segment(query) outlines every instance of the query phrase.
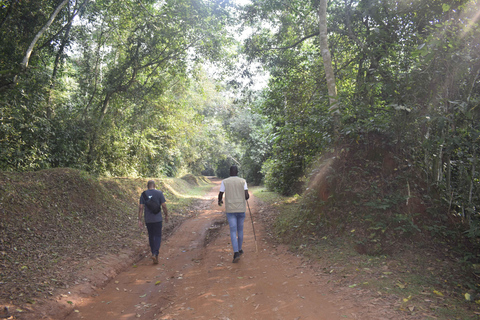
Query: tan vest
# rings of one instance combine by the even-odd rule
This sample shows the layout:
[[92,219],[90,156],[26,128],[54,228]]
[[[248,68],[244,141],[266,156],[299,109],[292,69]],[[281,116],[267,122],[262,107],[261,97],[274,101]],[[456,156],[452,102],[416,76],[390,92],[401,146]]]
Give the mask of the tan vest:
[[244,185],[245,185],[245,180],[237,176],[231,176],[223,181],[225,188],[225,204],[226,212],[229,213],[246,212],[246,205]]

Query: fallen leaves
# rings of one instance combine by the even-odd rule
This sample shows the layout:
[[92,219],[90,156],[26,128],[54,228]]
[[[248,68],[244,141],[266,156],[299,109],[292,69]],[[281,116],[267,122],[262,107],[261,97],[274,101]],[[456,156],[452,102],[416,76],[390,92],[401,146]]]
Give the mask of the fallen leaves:
[[111,252],[134,243],[133,231],[137,225],[131,223],[129,213],[136,207],[127,196],[121,199],[112,197],[115,187],[106,189],[99,180],[87,178],[79,170],[57,169],[48,171],[17,174],[13,173],[3,173],[0,177],[0,184],[4,187],[0,192],[0,198],[10,195],[8,203],[4,201],[0,215],[0,245],[2,249],[0,253],[2,269],[0,276],[1,287],[0,300],[8,300],[17,305],[47,298],[56,295],[56,290],[85,281],[77,278],[78,271],[86,267],[81,263],[105,255],[106,248]]
[[437,296],[444,297],[444,294],[439,291],[435,290],[433,290],[433,293],[437,295]]
[[401,289],[405,289],[406,288],[406,284],[400,283],[402,282],[397,282],[396,285],[398,287]]

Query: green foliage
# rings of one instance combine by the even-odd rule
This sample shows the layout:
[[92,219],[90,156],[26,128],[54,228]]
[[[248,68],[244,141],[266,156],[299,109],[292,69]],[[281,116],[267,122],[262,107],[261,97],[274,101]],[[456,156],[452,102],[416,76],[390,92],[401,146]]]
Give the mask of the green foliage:
[[[428,212],[430,219],[461,220],[474,247],[479,234],[477,208],[480,202],[478,189],[479,173],[479,115],[478,111],[480,70],[479,29],[475,19],[478,9],[474,1],[461,1],[446,3],[435,1],[415,1],[409,4],[389,1],[380,4],[370,1],[344,2],[334,1],[329,3],[328,12],[329,47],[334,61],[340,107],[341,124],[338,133],[348,145],[364,144],[367,149],[373,133],[383,135],[383,147],[402,157],[396,160],[399,166],[410,168],[422,173],[418,184],[424,194],[432,196],[435,208]],[[263,167],[267,187],[287,195],[299,192],[305,170],[319,154],[325,154],[333,147],[340,151],[339,141],[332,141],[333,131],[329,120],[331,116],[326,107],[326,89],[316,32],[316,3],[299,1],[288,3],[262,1],[245,8],[244,22],[255,30],[245,42],[245,51],[249,58],[263,63],[272,76],[260,109],[272,123],[272,151]],[[408,216],[394,210],[396,204],[401,204],[403,200],[382,189],[390,186],[380,183],[363,186],[373,193],[371,199],[357,199],[354,205],[369,209],[375,213],[372,217],[364,216],[378,235],[389,228],[395,233],[418,234],[415,212]],[[352,165],[362,169],[355,174],[370,174],[375,177],[378,173],[362,166]],[[380,212],[386,213],[384,222],[375,222]],[[336,193],[330,201],[341,207]],[[353,186],[343,185],[347,190]],[[376,159],[369,158],[369,164]],[[327,219],[335,219],[333,214]]]
[[[0,168],[4,170],[31,170],[62,166],[81,168],[102,175],[174,176],[186,170],[198,174],[209,159],[222,132],[215,132],[213,116],[203,118],[204,109],[215,107],[221,93],[199,67],[200,62],[210,59],[221,60],[230,41],[224,30],[230,19],[230,10],[225,3],[177,0],[166,3],[125,1],[119,2],[112,1],[80,2],[64,7],[35,47],[26,73],[16,70],[34,36],[46,22],[58,3],[43,0],[32,6],[14,1],[1,9],[1,31],[0,87],[5,93],[0,99],[0,131],[1,135]],[[202,90],[208,91],[204,99],[196,100]],[[80,17],[74,25],[70,23],[75,15]]]
[[217,164],[217,168],[215,172],[215,175],[220,178],[225,179],[223,178],[227,178],[231,175],[230,174],[229,168],[234,164],[232,160],[233,159],[222,159],[224,160],[220,160]]
[[422,181],[408,170],[400,170],[388,146],[381,147],[377,144],[386,137],[373,136],[367,141],[361,140],[333,155],[326,154],[322,161],[313,165],[307,183],[308,187],[289,210],[282,210],[283,214],[275,220],[276,234],[287,242],[300,240],[294,235],[301,234],[318,239],[324,237],[348,237],[356,244],[358,252],[371,255],[392,254],[396,252],[396,246],[400,243],[408,243],[427,240],[428,236],[423,226],[442,225],[434,216],[429,217],[424,209],[429,200],[422,198],[424,191],[418,183]]
[[[268,141],[272,128],[269,124],[266,118],[248,107],[243,107],[237,104],[237,110],[231,114],[229,118],[225,119],[224,124],[230,141],[238,145],[239,151],[240,174],[250,183],[254,185],[260,185],[263,181],[264,176],[261,171],[262,165],[267,158],[271,151],[271,148]],[[222,176],[226,173],[224,172],[218,176]],[[235,164],[233,160],[230,164]]]
[[[242,175],[252,184],[266,183],[268,188],[284,194],[300,193],[307,179],[305,173],[320,155],[359,144],[376,152],[366,154],[370,168],[353,164],[348,176],[367,173],[376,176],[377,162],[387,151],[400,156],[396,163],[421,173],[422,191],[432,197],[436,212],[428,215],[444,220],[460,219],[466,235],[474,245],[479,234],[479,171],[480,31],[476,15],[479,9],[474,1],[465,0],[450,2],[416,0],[408,3],[393,1],[330,1],[328,5],[328,38],[338,90],[338,114],[332,114],[319,42],[318,1],[256,1],[237,12],[224,1],[177,0],[165,2],[109,1],[72,2],[65,6],[34,47],[27,70],[21,70],[20,65],[32,40],[47,22],[59,2],[44,0],[35,2],[4,1],[0,13],[0,170],[16,171],[68,166],[103,175],[171,176],[204,172],[226,176],[231,163],[239,164]],[[391,213],[383,226],[370,221],[376,233],[389,228],[404,233],[416,233],[415,225],[409,225],[409,218],[391,210],[403,200],[380,188],[391,187],[379,181],[363,185],[373,193],[358,208]],[[268,87],[259,93],[239,91],[240,73],[248,76],[250,71],[240,61],[259,62],[269,76]],[[219,64],[229,71],[241,69],[228,87],[212,79],[221,73]],[[238,56],[232,35],[227,32],[234,24],[241,30],[248,30]]]
[[[479,97],[478,75],[480,68],[480,57],[476,48],[479,44],[478,36],[480,31],[477,24],[472,22],[471,17],[477,10],[467,1],[456,14],[443,8],[448,19],[441,19],[429,27],[429,32],[424,39],[424,44],[413,53],[418,60],[412,73],[417,79],[417,86],[411,89],[417,96],[414,117],[410,121],[415,123],[413,134],[416,135],[409,139],[415,159],[415,165],[423,169],[425,178],[433,188],[439,192],[450,214],[463,220],[467,226],[467,234],[474,237],[478,236],[475,225],[478,218],[474,211],[480,199],[478,193],[478,164],[479,114],[477,108]],[[422,85],[421,80],[429,83],[428,89]]]
[[[9,92],[3,98],[8,101],[0,105],[1,122],[0,127],[0,142],[1,146],[0,153],[0,168],[3,170],[32,170],[45,168],[49,167],[50,150],[52,143],[51,139],[54,131],[50,121],[46,118],[47,111],[43,102],[43,93],[45,89],[42,85],[36,82],[42,80],[42,74],[36,73],[30,73],[26,77],[24,86],[17,87],[14,92]],[[34,87],[32,91],[28,90],[29,87]]]

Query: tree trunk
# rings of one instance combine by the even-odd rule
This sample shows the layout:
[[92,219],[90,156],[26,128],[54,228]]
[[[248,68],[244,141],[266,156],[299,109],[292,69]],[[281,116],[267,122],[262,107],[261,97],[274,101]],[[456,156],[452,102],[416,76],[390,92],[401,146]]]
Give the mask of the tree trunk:
[[58,67],[61,61],[61,57],[64,51],[70,33],[71,27],[73,20],[71,20],[68,25],[63,38],[59,49],[56,55],[54,64],[54,68],[52,74],[51,80],[50,89],[53,89],[55,85],[55,79],[58,71]]
[[32,53],[34,47],[37,42],[40,38],[50,26],[53,22],[56,17],[61,10],[69,1],[70,0],[64,0],[56,9],[48,21],[37,34],[34,38],[29,47],[23,60],[21,64],[21,66],[23,70],[27,69],[30,57]]
[[50,119],[52,114],[52,93],[55,86],[56,77],[57,75],[59,66],[62,60],[62,56],[67,42],[69,37],[70,32],[73,20],[73,17],[69,22],[60,46],[55,58],[54,67],[51,78],[51,82],[49,90],[48,104],[47,109],[47,118]]
[[95,126],[92,128],[93,130],[92,134],[90,139],[89,148],[87,159],[88,164],[92,164],[94,160],[96,157],[96,149],[95,151],[97,141],[98,131],[102,124],[104,119],[107,112],[111,97],[113,96],[113,92],[108,92],[102,104],[102,108],[101,110],[99,119]]
[[471,217],[475,211],[475,206],[472,201],[475,181],[476,169],[476,150],[474,145],[473,148],[473,153],[471,171],[470,180],[470,184],[468,200],[469,211],[470,219]]
[[337,92],[335,74],[334,74],[331,56],[328,44],[327,21],[327,4],[328,0],[320,0],[318,12],[319,22],[319,39],[321,52],[326,78],[328,92],[329,98],[330,112],[334,115],[334,119],[335,133],[337,135],[339,124],[339,107],[337,99]]
[[104,32],[103,27],[103,23],[101,29],[101,30],[97,43],[98,43],[96,51],[96,56],[94,74],[94,86],[93,91],[89,100],[83,111],[82,119],[85,120],[87,116],[87,113],[94,99],[97,92],[98,82],[98,78],[100,73],[101,55],[100,53],[102,45]]

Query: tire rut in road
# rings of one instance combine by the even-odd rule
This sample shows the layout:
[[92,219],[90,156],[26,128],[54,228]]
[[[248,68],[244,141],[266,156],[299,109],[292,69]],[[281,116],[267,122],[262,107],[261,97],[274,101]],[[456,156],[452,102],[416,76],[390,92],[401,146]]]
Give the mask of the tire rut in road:
[[224,215],[212,205],[212,199],[215,195],[213,191],[196,206],[201,209],[196,215],[183,222],[161,246],[158,265],[152,265],[146,250],[145,257],[134,266],[123,272],[92,296],[72,300],[75,305],[74,310],[66,319],[71,320],[79,319],[102,320],[132,319],[142,317],[149,319],[154,319],[165,309],[174,303],[178,291],[182,284],[183,274],[191,269],[195,269],[203,258],[205,249],[209,242],[216,237],[218,231],[225,223]]

